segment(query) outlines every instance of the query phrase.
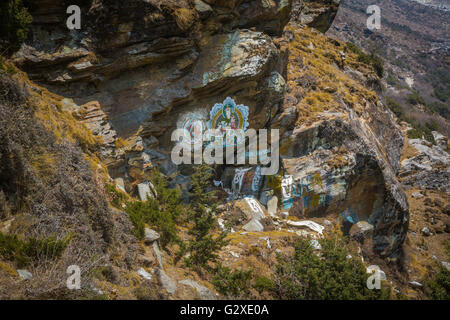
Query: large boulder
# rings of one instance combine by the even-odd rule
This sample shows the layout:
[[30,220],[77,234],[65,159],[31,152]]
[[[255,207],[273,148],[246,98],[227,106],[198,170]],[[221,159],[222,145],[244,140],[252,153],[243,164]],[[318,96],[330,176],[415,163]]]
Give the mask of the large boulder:
[[195,281],[190,279],[180,280],[178,284],[183,285],[190,287],[195,290],[198,296],[201,300],[216,300],[217,298],[211,290]]
[[268,214],[266,209],[258,200],[254,198],[247,197],[240,200],[235,201],[233,209],[238,212],[245,218],[241,220],[244,223],[242,227],[243,230],[251,232],[259,232],[271,230],[273,229],[273,223]]
[[243,230],[251,232],[262,232],[264,231],[264,227],[260,222],[258,219],[252,219],[252,220],[243,226]]
[[253,198],[244,198],[244,199],[236,201],[234,204],[234,208],[244,213],[248,220],[257,219],[255,220],[260,220],[265,218],[268,217],[265,207],[260,204],[259,201]]
[[349,233],[351,237],[360,242],[363,243],[366,238],[370,238],[372,235],[374,227],[369,223],[365,221],[361,221],[356,223],[351,227],[351,228]]
[[145,228],[145,234],[144,239],[147,244],[150,244],[159,239],[160,237],[159,233],[154,230],[153,230],[149,228]]
[[320,217],[346,208],[355,214],[358,221],[368,221],[374,228],[375,249],[379,254],[389,255],[397,251],[405,238],[409,219],[408,203],[389,160],[379,148],[376,136],[367,136],[367,131],[362,130],[362,124],[357,120],[347,123],[340,120],[320,122],[305,130],[298,131],[289,137],[289,147],[285,148],[287,157],[282,161],[287,174],[292,177],[293,186],[288,192],[288,198],[290,202],[283,199],[284,210],[289,210],[291,215]]
[[152,183],[148,181],[146,181],[146,182],[138,184],[137,188],[139,197],[141,200],[142,201],[147,201],[147,199],[155,199],[157,195],[154,187]]

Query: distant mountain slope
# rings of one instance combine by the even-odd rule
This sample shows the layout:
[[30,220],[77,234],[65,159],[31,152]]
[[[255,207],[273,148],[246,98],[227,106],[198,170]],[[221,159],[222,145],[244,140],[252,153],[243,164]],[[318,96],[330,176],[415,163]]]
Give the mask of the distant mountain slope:
[[443,11],[450,11],[450,1],[446,0],[410,0],[421,4],[422,4],[429,7]]
[[[449,1],[441,1],[383,0],[379,1],[359,0],[343,0],[341,4],[339,11],[333,25],[328,32],[328,35],[344,41],[350,41],[370,52],[374,52],[385,59],[385,77],[387,90],[385,94],[400,103],[405,117],[418,124],[435,123],[440,127],[441,131],[448,136],[449,132],[450,76],[449,67],[450,29],[449,25],[450,13],[447,9]],[[371,31],[367,29],[366,24],[367,17],[366,10],[368,6],[374,4],[378,5],[381,9],[381,29]]]

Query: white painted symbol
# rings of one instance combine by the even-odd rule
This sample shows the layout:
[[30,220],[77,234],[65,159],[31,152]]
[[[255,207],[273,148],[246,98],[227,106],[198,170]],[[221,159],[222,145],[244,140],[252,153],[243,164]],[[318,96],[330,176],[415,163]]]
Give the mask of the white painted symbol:
[[243,179],[247,171],[251,170],[251,168],[244,169],[240,169],[238,167],[235,171],[235,176],[234,176],[232,188],[235,195],[239,195],[240,191],[241,191]]
[[245,199],[253,212],[259,215],[260,218],[265,218],[264,212],[263,211],[261,207],[255,199],[251,198],[245,198]]
[[254,179],[253,177],[252,186],[252,190],[253,192],[257,192],[259,188],[259,186],[261,179],[261,168],[258,166],[255,170]]
[[292,198],[293,185],[294,183],[293,176],[291,175],[285,175],[282,180],[281,185],[282,190],[283,200],[290,199]]

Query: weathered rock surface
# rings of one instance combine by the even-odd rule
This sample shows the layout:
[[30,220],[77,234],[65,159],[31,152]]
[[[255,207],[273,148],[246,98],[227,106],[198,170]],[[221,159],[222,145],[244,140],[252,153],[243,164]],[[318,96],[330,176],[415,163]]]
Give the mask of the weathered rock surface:
[[152,275],[145,270],[144,268],[140,268],[137,272],[140,276],[146,280],[150,280],[152,279]]
[[[283,210],[300,217],[323,217],[329,215],[337,215],[341,218],[350,213],[353,217],[352,224],[363,220],[374,226],[373,238],[375,251],[382,255],[390,255],[398,251],[406,235],[409,216],[407,199],[396,176],[400,168],[400,157],[403,144],[403,137],[400,128],[396,125],[394,116],[378,99],[374,91],[368,90],[364,82],[376,75],[349,60],[343,63],[339,55],[343,48],[342,44],[321,36],[317,32],[305,30],[301,31],[292,23],[285,29],[285,36],[289,41],[289,52],[286,93],[284,103],[277,119],[271,124],[273,128],[281,127],[282,131],[281,135],[280,150],[284,174],[281,184]],[[331,78],[319,71],[325,64],[329,64],[328,72],[334,76]],[[346,90],[353,90],[353,95],[359,97],[352,101],[346,97]],[[330,54],[315,54],[320,51],[333,52],[333,58],[329,59]],[[348,79],[336,85],[335,78]],[[353,77],[355,73],[366,74],[363,78]],[[297,116],[292,116],[292,106],[297,110]],[[351,88],[345,89],[348,84]]]
[[[435,213],[449,213],[449,204],[430,195],[429,190],[439,189],[449,192],[447,141],[438,132],[433,132],[436,147],[421,140],[409,141],[417,153],[399,162],[404,139],[393,115],[378,99],[379,80],[370,66],[354,61],[342,42],[327,39],[308,25],[325,32],[336,12],[339,1],[292,1],[293,12],[289,26],[282,32],[289,19],[291,1],[244,0],[240,1],[210,0],[133,0],[125,2],[97,0],[89,7],[83,7],[83,27],[81,31],[68,32],[62,29],[66,15],[60,2],[54,0],[38,1],[30,38],[15,57],[16,63],[41,85],[65,97],[56,104],[70,113],[101,139],[100,154],[118,188],[142,200],[157,196],[153,187],[147,183],[146,171],[155,166],[169,179],[169,188],[181,188],[184,200],[188,201],[191,182],[192,166],[175,166],[170,159],[172,130],[190,113],[207,120],[212,106],[229,96],[249,108],[250,128],[280,129],[281,139],[281,168],[275,176],[260,176],[257,165],[215,166],[218,196],[229,202],[218,211],[218,222],[222,231],[230,228],[233,240],[229,248],[220,253],[225,263],[253,263],[256,270],[267,270],[257,264],[269,264],[270,254],[283,252],[287,237],[296,236],[318,239],[338,221],[346,225],[344,231],[363,244],[359,254],[370,261],[373,251],[383,256],[397,257],[406,234],[409,218],[408,205],[402,187],[415,191],[409,201],[423,201],[426,217],[410,236],[430,240],[448,234],[449,224]],[[179,277],[178,266],[172,264],[172,252],[158,246],[159,233],[146,228],[146,244],[136,265],[133,257],[136,244],[131,225],[123,212],[110,208],[102,200],[100,212],[93,210],[94,231],[84,247],[115,251],[117,245],[127,256],[116,263],[125,270],[136,270],[141,278],[151,280],[153,269],[160,286],[175,299],[186,294],[203,300],[217,297],[201,282]],[[84,175],[63,192],[78,191],[65,202],[78,204],[70,221],[82,235],[92,224],[81,213],[86,207],[84,197],[100,198],[92,188],[76,189],[78,180],[88,181]],[[60,204],[48,215],[43,205],[35,208],[43,219],[39,226],[53,231],[55,226],[67,226],[66,220],[59,216]],[[102,227],[104,216],[114,220],[114,232]],[[44,205],[51,206],[59,196],[58,188]],[[5,222],[0,224],[1,231],[16,230]],[[318,240],[310,240],[315,250],[321,250]],[[78,169],[64,176],[76,176]],[[37,281],[38,275],[33,271],[32,281]],[[72,161],[65,166],[69,168],[79,161]],[[11,216],[0,212],[0,219]],[[410,276],[407,281],[422,278]],[[9,190],[10,182],[1,189]],[[34,92],[46,90],[33,87]],[[99,246],[98,236],[104,237]],[[252,253],[258,251],[258,260]]]
[[157,276],[160,284],[169,294],[173,294],[177,290],[177,286],[176,282],[169,277],[165,272],[163,269],[159,268],[156,271]]
[[[322,216],[349,211],[359,220],[373,224],[376,251],[385,256],[397,251],[404,239],[408,223],[408,204],[396,176],[400,166],[399,162],[403,139],[392,114],[378,100],[375,93],[362,87],[377,81],[372,71],[349,63],[344,65],[337,54],[324,55],[318,48],[325,44],[337,52],[340,44],[332,40],[313,44],[313,40],[321,37],[316,33],[303,30],[299,25],[308,25],[325,32],[336,14],[339,1],[182,1],[162,3],[155,0],[122,2],[114,0],[112,6],[103,1],[95,1],[91,7],[83,7],[84,28],[69,34],[52,22],[59,20],[56,1],[46,1],[41,4],[50,10],[39,9],[39,17],[47,16],[50,28],[46,28],[40,18],[31,29],[32,37],[15,56],[15,62],[28,72],[31,78],[50,89],[73,100],[75,104],[84,106],[83,121],[111,147],[114,143],[117,150],[104,152],[104,158],[110,158],[111,175],[125,178],[125,187],[142,183],[145,171],[156,165],[165,174],[189,188],[188,173],[183,172],[170,161],[171,133],[189,113],[207,121],[211,107],[229,97],[249,107],[249,120],[252,128],[280,128],[282,165],[285,175],[292,176],[296,194],[282,194],[283,211],[297,216]],[[221,181],[235,199],[249,194],[257,199],[269,198],[275,188],[264,179],[257,179],[257,167],[251,167],[235,184],[236,168],[224,167]],[[343,90],[323,76],[324,71],[310,72],[314,61],[304,62],[315,53],[322,54],[327,60],[318,64],[346,84]],[[259,230],[268,215],[265,208],[256,211],[240,208],[246,217],[246,229]],[[150,192],[141,184],[139,194],[144,201]],[[116,133],[130,144],[119,148]],[[291,23],[282,36],[283,29],[290,19]],[[102,32],[94,26],[103,25]],[[324,107],[328,103],[333,107]]]
[[374,229],[372,225],[365,221],[360,221],[352,226],[349,233],[351,237],[362,243],[367,238],[372,236],[373,230]]
[[368,267],[367,268],[367,273],[371,274],[376,273],[378,273],[380,280],[387,280],[387,279],[386,275],[384,271],[380,269],[380,267],[376,265],[372,265]]
[[242,229],[252,232],[261,232],[272,228],[272,221],[269,217],[268,213],[265,207],[256,199],[247,197],[234,203],[234,209],[241,212],[246,218],[246,223],[242,227]]
[[149,228],[145,228],[145,234],[144,239],[147,244],[150,244],[159,239],[160,237],[159,233]]
[[417,152],[417,154],[409,158],[404,159],[401,163],[401,169],[399,173],[402,183],[406,186],[412,186],[423,189],[431,189],[440,190],[450,193],[450,166],[450,156],[440,145],[433,145],[428,141],[421,139],[410,139],[409,143]]
[[[69,36],[56,23],[49,36],[43,37],[44,28],[39,21],[32,30],[33,34],[32,40],[17,53],[15,61],[29,72],[32,78],[73,99],[79,104],[94,100],[99,102],[120,134],[134,134],[139,126],[154,113],[167,112],[181,105],[175,101],[195,95],[194,89],[210,87],[206,90],[217,90],[223,81],[235,79],[228,86],[231,93],[237,80],[248,79],[249,83],[234,90],[256,85],[255,80],[264,80],[264,76],[270,76],[277,53],[270,37],[263,33],[280,34],[284,25],[289,21],[290,1],[282,1],[278,3],[263,1],[216,2],[208,4],[197,1],[193,10],[188,1],[179,1],[176,6],[170,3],[161,6],[157,1],[134,1],[125,4],[117,0],[114,6],[98,1],[89,8],[82,8],[87,14],[83,17],[84,31],[75,31]],[[203,22],[194,11],[200,11],[200,15],[206,12],[213,13]],[[99,32],[92,28],[101,23],[106,32]],[[50,67],[55,71],[49,74],[40,71]],[[254,26],[258,31],[243,30]],[[205,105],[200,101],[195,101],[196,105]],[[198,93],[204,96],[205,89]],[[52,17],[52,9],[47,14]]]
[[308,1],[302,0],[294,0],[293,7],[292,20],[298,23],[310,26],[319,30],[322,32],[326,32],[331,25],[337,13],[338,8],[341,0],[312,0]]
[[148,198],[152,199],[156,198],[157,195],[156,194],[155,189],[152,183],[148,181],[145,182],[137,185],[139,199],[140,197],[141,201],[147,201]]
[[21,269],[18,269],[17,272],[22,279],[25,280],[29,280],[33,278],[33,276],[29,271]]
[[267,204],[268,212],[270,216],[275,216],[277,212],[278,204],[278,198],[276,196],[272,196],[274,197],[271,197]]
[[437,146],[444,150],[446,150],[448,146],[448,141],[447,137],[446,137],[442,134],[436,131],[432,131],[432,134]]
[[[285,54],[274,37],[279,35],[290,18],[291,1],[189,1],[185,0],[165,3],[154,0],[145,1],[133,0],[126,3],[115,1],[107,4],[103,1],[94,1],[90,7],[82,6],[83,29],[68,33],[63,22],[64,12],[59,1],[41,1],[31,13],[39,17],[32,26],[30,39],[14,57],[15,63],[28,72],[31,78],[53,91],[73,100],[75,105],[83,105],[82,119],[91,130],[103,138],[105,145],[103,155],[113,177],[125,177],[125,187],[129,182],[140,181],[144,172],[155,164],[169,175],[175,174],[176,168],[172,168],[167,152],[171,149],[170,135],[180,119],[191,111],[208,117],[208,110],[216,103],[229,96],[250,107],[250,118],[254,127],[264,127],[278,111],[283,99],[285,84],[283,76],[285,65]],[[124,139],[136,136],[141,139],[142,149],[137,140],[127,141],[132,146],[121,147],[116,134]],[[102,31],[97,28],[100,23]]]
[[196,290],[196,291],[198,295],[201,300],[216,300],[217,298],[208,288],[191,279],[187,279],[179,281],[179,284],[184,285],[191,287]]
[[258,197],[260,191],[263,184],[264,178],[261,174],[260,167],[256,166],[252,167],[236,167],[226,166],[221,175],[221,187],[229,193],[233,199],[239,198],[242,195]]
[[300,221],[291,221],[287,220],[286,223],[289,226],[297,227],[301,228],[305,227],[310,229],[316,232],[321,235],[323,234],[324,227],[321,225],[313,221],[306,220]]

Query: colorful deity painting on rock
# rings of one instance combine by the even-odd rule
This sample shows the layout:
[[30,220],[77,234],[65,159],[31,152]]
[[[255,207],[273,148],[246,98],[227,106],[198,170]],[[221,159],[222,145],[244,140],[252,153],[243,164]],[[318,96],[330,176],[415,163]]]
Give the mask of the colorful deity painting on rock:
[[[246,141],[244,135],[249,126],[248,118],[249,114],[249,106],[237,105],[235,101],[232,98],[228,97],[221,103],[216,103],[209,112],[209,120],[206,122],[205,110],[200,110],[182,115],[176,127],[185,129],[185,141],[189,141],[192,145],[197,144],[202,141],[203,137],[202,134],[205,130],[210,129],[215,131],[214,136],[219,137],[223,139],[213,139],[218,143],[222,143],[226,146],[231,145],[238,145]],[[232,131],[234,135],[230,141],[226,133],[231,133]],[[207,145],[212,148],[215,143],[211,143]]]

